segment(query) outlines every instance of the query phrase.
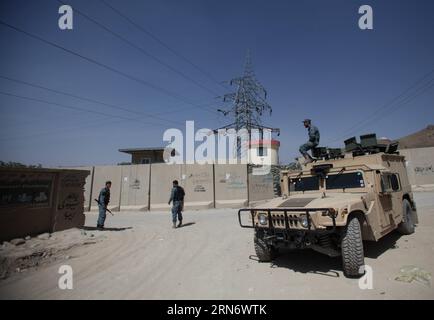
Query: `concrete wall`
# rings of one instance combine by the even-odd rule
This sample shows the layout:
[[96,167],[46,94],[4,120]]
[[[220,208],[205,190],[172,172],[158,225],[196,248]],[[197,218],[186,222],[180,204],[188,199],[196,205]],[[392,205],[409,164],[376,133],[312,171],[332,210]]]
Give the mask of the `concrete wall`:
[[90,166],[84,166],[82,167],[68,167],[64,169],[83,170],[85,170],[90,172],[90,173],[86,178],[84,188],[84,210],[88,212],[91,208],[92,202],[92,184],[94,172],[94,167]]
[[169,210],[170,206],[168,204],[169,199],[172,186],[172,180],[178,180],[182,186],[183,185],[181,172],[181,165],[169,165],[165,163],[161,164],[151,164],[151,210],[158,210],[160,209]]
[[83,211],[85,178],[91,172],[79,170],[12,168],[0,168],[0,240],[4,240],[31,235],[62,230],[70,228],[83,226],[85,218]]
[[98,210],[98,204],[93,199],[97,199],[101,190],[105,186],[105,182],[109,180],[113,183],[110,192],[111,195],[108,209],[118,211],[120,208],[121,180],[121,175],[123,166],[95,166],[94,171],[94,177],[92,185],[92,190],[91,210]]
[[237,208],[247,206],[248,202],[247,173],[247,165],[241,164],[223,164],[214,166],[215,174],[215,204],[216,208],[221,208],[226,207]]
[[[97,205],[93,199],[97,197],[106,180],[112,180],[111,199],[109,208],[113,210],[170,210],[168,203],[173,180],[178,180],[186,192],[185,203],[185,209],[197,209],[230,207],[235,208],[243,207],[261,201],[274,198],[272,174],[264,175],[254,175],[247,172],[247,165],[237,164],[226,164],[204,165],[194,164],[172,165],[162,164],[113,166],[79,167],[74,169],[88,169],[90,173],[84,186],[84,199],[85,209],[91,205],[92,210],[97,210]],[[407,149],[399,150],[402,155],[406,156],[408,176],[412,185],[434,185],[434,147],[429,148]],[[35,222],[35,229],[46,230],[46,225],[50,223],[43,214]],[[34,208],[35,216],[38,216],[38,209]]]
[[273,198],[273,179],[271,174],[263,176],[249,174],[249,180],[247,176],[247,164],[208,164],[202,165],[196,164],[170,165],[164,163],[158,164],[82,167],[78,169],[88,168],[91,173],[86,179],[84,189],[85,209],[91,204],[91,210],[97,210],[97,204],[93,199],[98,198],[99,193],[107,180],[112,181],[111,196],[109,210],[170,210],[168,203],[172,186],[172,181],[176,179],[186,191],[184,209],[198,209],[230,207],[237,208],[247,206],[249,202],[253,203]]
[[434,147],[428,147],[430,148],[425,148],[407,149],[399,150],[400,154],[406,157],[407,170],[409,178],[411,184],[416,186],[419,185],[425,185],[434,184]]
[[249,185],[249,203],[251,204],[255,202],[265,200],[272,199],[274,196],[274,187],[273,176],[270,171],[270,173],[266,175],[254,175],[251,173],[249,173],[249,182],[248,187]]
[[122,176],[121,195],[120,205],[120,209],[123,210],[133,209],[134,210],[149,210],[150,172],[150,165],[127,165],[122,167],[121,172]]
[[85,193],[84,189],[86,181],[86,177],[89,176],[90,171],[64,170],[58,173],[58,178],[57,189],[55,190],[56,204],[55,210],[53,216],[53,223],[52,232],[64,230],[73,227],[83,226],[85,221],[85,217],[83,208]]
[[183,186],[186,194],[184,201],[184,209],[199,209],[214,208],[214,188],[213,165],[203,164],[205,165],[193,164],[181,165],[181,180],[179,180],[181,186]]

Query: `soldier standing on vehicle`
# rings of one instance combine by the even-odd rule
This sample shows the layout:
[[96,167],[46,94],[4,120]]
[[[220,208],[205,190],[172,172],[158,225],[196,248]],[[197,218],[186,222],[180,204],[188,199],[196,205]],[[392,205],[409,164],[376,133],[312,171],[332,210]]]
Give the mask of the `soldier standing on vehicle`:
[[110,195],[111,181],[107,181],[104,188],[100,191],[98,199],[99,214],[97,224],[97,228],[99,229],[103,229],[106,217],[106,213],[107,207],[110,201]]
[[302,154],[306,161],[305,163],[309,163],[313,161],[312,157],[309,155],[308,151],[311,150],[317,146],[318,146],[320,138],[320,134],[318,128],[312,124],[310,119],[306,119],[303,121],[304,127],[308,129],[308,135],[309,139],[308,142],[300,146],[299,150],[301,154]]
[[178,181],[174,179],[173,184],[173,186],[168,204],[170,205],[172,201],[172,216],[173,228],[177,228],[176,223],[178,219],[179,222],[178,227],[182,227],[182,218],[183,220],[182,213],[185,193],[183,188],[182,187],[178,185]]

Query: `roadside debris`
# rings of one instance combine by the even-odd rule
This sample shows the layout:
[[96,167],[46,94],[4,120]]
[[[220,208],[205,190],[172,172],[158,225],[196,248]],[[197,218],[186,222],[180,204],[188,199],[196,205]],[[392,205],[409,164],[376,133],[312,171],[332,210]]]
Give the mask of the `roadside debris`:
[[101,234],[88,233],[83,230],[73,228],[52,234],[48,233],[44,233],[32,238],[26,237],[27,241],[21,238],[14,239],[8,242],[5,241],[0,247],[0,279],[4,279],[15,273],[21,273],[33,268],[59,260],[67,260],[71,258],[68,251],[74,247],[92,244],[95,244],[106,237]]
[[410,283],[414,281],[419,282],[425,285],[430,286],[431,286],[431,273],[428,272],[424,270],[423,269],[413,265],[409,265],[411,266],[403,266],[400,270],[400,274],[394,279],[398,281]]
[[48,233],[44,233],[37,236],[37,238],[41,240],[47,240],[52,236]]
[[27,242],[23,239],[19,238],[16,239],[14,239],[10,241],[10,243],[16,246],[21,245]]

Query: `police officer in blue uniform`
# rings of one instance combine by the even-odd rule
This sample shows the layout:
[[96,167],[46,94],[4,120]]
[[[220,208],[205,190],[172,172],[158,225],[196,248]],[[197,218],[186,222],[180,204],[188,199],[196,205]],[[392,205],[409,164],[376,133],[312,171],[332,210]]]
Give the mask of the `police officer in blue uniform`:
[[173,186],[168,204],[170,205],[172,201],[172,216],[173,228],[177,228],[176,223],[178,219],[179,222],[178,227],[182,227],[182,219],[183,221],[182,213],[185,193],[183,188],[179,186],[178,182],[179,181],[175,180],[173,182]]
[[313,161],[312,157],[309,155],[308,151],[311,150],[317,146],[318,146],[320,139],[320,134],[318,128],[312,124],[310,119],[306,119],[303,121],[304,127],[308,129],[308,135],[309,141],[304,144],[300,146],[299,150],[300,152],[306,160],[305,164],[306,163],[309,163]]
[[110,195],[111,181],[107,181],[104,188],[100,191],[98,199],[99,214],[97,224],[97,228],[99,229],[103,229],[106,217],[106,213],[107,207],[110,201]]

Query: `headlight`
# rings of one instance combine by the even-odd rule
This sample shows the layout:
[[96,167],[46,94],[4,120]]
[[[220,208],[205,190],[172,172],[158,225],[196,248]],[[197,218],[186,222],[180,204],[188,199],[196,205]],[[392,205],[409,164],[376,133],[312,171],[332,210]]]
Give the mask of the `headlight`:
[[299,220],[302,226],[302,227],[307,228],[308,226],[308,220],[307,216],[300,216]]
[[264,225],[268,224],[267,223],[267,215],[265,214],[259,214],[258,217],[259,224]]

